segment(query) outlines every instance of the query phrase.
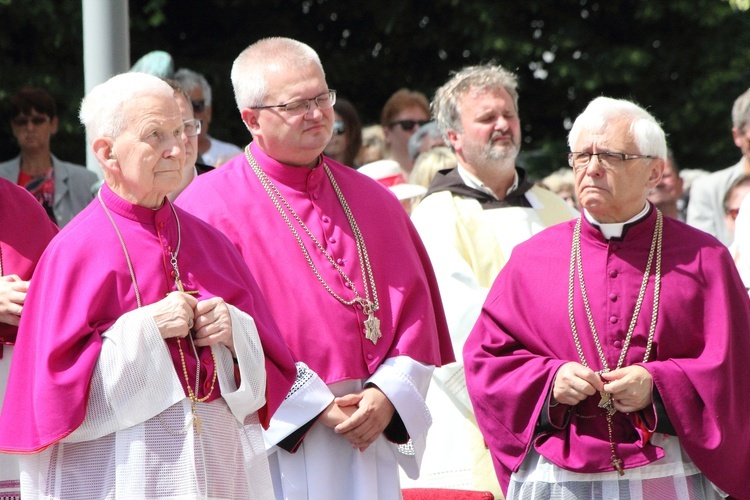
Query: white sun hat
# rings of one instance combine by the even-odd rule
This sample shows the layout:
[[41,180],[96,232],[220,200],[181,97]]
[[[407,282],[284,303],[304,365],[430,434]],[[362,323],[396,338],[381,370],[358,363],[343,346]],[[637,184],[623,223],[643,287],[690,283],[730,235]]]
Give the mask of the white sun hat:
[[418,185],[407,183],[398,161],[385,159],[369,163],[362,166],[357,171],[377,181],[382,185],[390,189],[400,201],[407,200],[423,195],[428,191],[425,187]]

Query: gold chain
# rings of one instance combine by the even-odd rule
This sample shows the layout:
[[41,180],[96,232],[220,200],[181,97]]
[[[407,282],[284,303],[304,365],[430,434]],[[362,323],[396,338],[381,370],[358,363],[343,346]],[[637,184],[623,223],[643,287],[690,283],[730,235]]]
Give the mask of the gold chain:
[[[200,361],[192,337],[187,334],[193,349],[196,360],[196,391],[191,387],[180,339],[176,339],[189,398],[191,402],[191,407],[196,433],[201,434],[201,420],[197,413],[197,407],[196,402],[205,402],[213,393],[217,376],[218,367],[216,358],[212,348],[211,353],[214,365],[214,371],[210,390],[207,395],[202,398],[195,397],[199,389]],[[100,202],[117,235],[123,249],[126,261],[134,288],[138,308],[143,307],[131,259],[122,235],[102,197],[100,188],[97,195]],[[176,221],[178,233],[178,240],[175,252],[171,254],[171,263],[175,273],[175,284],[180,291],[185,292],[180,279],[180,274],[177,265],[177,255],[179,251],[181,242],[181,230],[179,218],[172,204],[168,202]],[[160,414],[158,416],[164,427],[172,434],[176,434],[167,427]]]
[[[371,265],[363,237],[346,200],[327,164],[323,163],[323,168],[327,175],[345,213],[355,239],[363,281],[364,299],[358,292],[354,283],[318,240],[283,196],[268,176],[260,167],[252,154],[248,145],[245,150],[246,157],[250,165],[266,192],[295,238],[309,266],[326,291],[344,305],[359,304],[368,317],[365,321],[366,338],[376,344],[378,339],[382,336],[379,326],[380,322],[374,314],[379,308],[378,297]],[[354,299],[346,300],[334,291],[326,282],[315,265],[299,233],[286,212],[289,212],[297,223],[340,275],[354,294]]]
[[[657,218],[646,267],[634,311],[615,370],[621,368],[626,356],[645,295],[654,257],[656,255],[654,286],[654,295],[649,333],[643,363],[647,362],[650,355],[657,322],[661,279],[661,269],[663,226],[663,215],[656,207]],[[573,236],[570,265],[568,295],[568,313],[575,344],[582,365],[588,367],[576,327],[574,311],[574,299],[575,275],[577,270],[581,293],[589,325],[602,365],[602,372],[610,371],[594,322],[584,283],[581,254],[580,235],[583,215],[576,222]],[[612,433],[612,417],[616,411],[610,394],[603,391],[598,406],[604,410],[607,420],[610,445],[612,453],[611,462],[620,475],[624,475],[622,467],[622,461],[616,454]]]

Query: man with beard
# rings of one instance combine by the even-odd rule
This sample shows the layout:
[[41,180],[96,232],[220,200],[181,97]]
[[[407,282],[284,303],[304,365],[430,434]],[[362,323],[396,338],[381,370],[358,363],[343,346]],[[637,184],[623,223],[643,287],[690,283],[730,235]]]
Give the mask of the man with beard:
[[[492,283],[509,257],[514,246],[549,226],[572,218],[578,213],[561,198],[547,190],[533,185],[524,170],[515,165],[521,142],[516,76],[500,66],[488,64],[463,68],[438,90],[431,105],[433,116],[457,157],[457,168],[439,172],[425,197],[413,212],[412,219],[424,242],[436,273],[454,349],[459,359],[466,338],[475,322]],[[405,486],[438,487],[491,491],[500,497],[500,489],[493,472],[490,457],[477,426],[466,390],[463,365],[460,361],[435,370],[427,402],[433,417],[433,428],[428,436],[428,453],[424,458],[420,480],[414,483],[404,482]]]

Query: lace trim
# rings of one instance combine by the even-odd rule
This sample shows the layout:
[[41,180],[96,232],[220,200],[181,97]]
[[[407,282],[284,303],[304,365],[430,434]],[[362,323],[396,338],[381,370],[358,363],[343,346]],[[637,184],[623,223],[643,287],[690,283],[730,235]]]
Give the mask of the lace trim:
[[297,373],[296,378],[294,384],[286,395],[285,400],[290,398],[292,396],[297,392],[307,386],[314,377],[314,373],[305,363],[301,362],[296,362]]

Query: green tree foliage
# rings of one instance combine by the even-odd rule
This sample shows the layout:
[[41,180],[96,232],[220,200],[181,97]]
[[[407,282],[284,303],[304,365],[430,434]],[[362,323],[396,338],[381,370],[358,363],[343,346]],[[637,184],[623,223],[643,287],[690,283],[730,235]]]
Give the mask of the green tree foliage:
[[[321,56],[330,86],[357,105],[364,123],[377,123],[380,109],[390,94],[402,86],[421,91],[430,96],[455,71],[466,65],[495,61],[519,73],[520,104],[527,164],[538,177],[564,165],[567,127],[592,97],[603,95],[632,99],[647,107],[662,121],[681,167],[715,170],[733,164],[740,155],[730,136],[732,102],[750,85],[750,53],[748,46],[750,19],[738,0],[673,0],[665,3],[648,0],[526,0],[435,0],[431,1],[373,0],[367,3],[336,0],[130,0],[131,61],[155,49],[170,51],[177,67],[188,67],[206,74],[214,89],[214,118],[211,135],[243,145],[249,138],[234,105],[229,74],[233,59],[250,43],[265,36],[291,36],[312,45]],[[84,143],[76,113],[83,91],[81,0],[0,0],[0,16],[6,29],[0,30],[0,109],[7,113],[7,99],[18,87],[29,84],[47,87],[60,102],[63,127],[53,146],[65,159],[84,162]],[[16,153],[7,120],[0,120],[0,159]]]

